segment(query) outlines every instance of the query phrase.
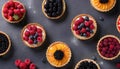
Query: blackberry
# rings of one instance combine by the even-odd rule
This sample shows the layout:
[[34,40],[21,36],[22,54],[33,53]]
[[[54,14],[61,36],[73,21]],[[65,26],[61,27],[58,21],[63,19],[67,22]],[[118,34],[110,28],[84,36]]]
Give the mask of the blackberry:
[[55,59],[59,60],[63,59],[64,55],[64,54],[61,50],[57,50],[54,54]]

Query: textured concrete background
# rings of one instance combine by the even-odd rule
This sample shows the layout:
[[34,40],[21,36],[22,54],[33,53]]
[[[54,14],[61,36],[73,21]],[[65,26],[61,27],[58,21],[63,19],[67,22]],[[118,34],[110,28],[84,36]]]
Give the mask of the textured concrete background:
[[[80,60],[83,59],[87,58],[91,58],[92,56],[96,56],[97,58],[97,62],[100,64],[101,68],[102,69],[116,69],[115,67],[115,63],[119,61],[120,61],[119,59],[117,59],[113,61],[106,61],[100,58],[98,54],[97,55],[96,47],[97,41],[104,35],[108,34],[112,34],[117,36],[120,37],[120,36],[116,28],[115,23],[120,11],[120,5],[119,7],[120,1],[118,0],[118,1],[115,8],[111,11],[108,13],[101,13],[95,10],[90,4],[89,0],[66,0],[67,8],[67,10],[65,14],[61,19],[57,20],[50,20],[46,18],[42,12],[41,5],[43,0],[21,0],[19,1],[25,4],[27,10],[27,14],[24,20],[18,24],[10,24],[8,23],[3,19],[1,13],[0,16],[0,30],[6,32],[10,37],[12,41],[12,46],[11,50],[6,56],[2,57],[0,57],[0,69],[17,69],[15,65],[14,66],[14,62],[16,59],[20,59],[24,60],[26,58],[30,58],[38,67],[38,69],[57,69],[47,63],[43,64],[41,60],[44,56],[45,58],[45,52],[48,45],[55,41],[62,41],[67,43],[71,49],[72,51],[72,59],[70,63],[65,67],[60,69],[74,69],[75,64]],[[71,22],[74,17],[79,14],[81,14],[82,13],[87,13],[93,16],[96,20],[98,24],[98,30],[94,38],[91,39],[86,41],[81,41],[75,38],[72,33],[70,29]],[[31,49],[24,45],[22,41],[20,36],[21,30],[27,23],[33,23],[31,22],[36,22],[44,26],[44,27],[46,31],[47,35],[46,41],[41,48],[35,49]],[[0,9],[1,11],[2,6],[7,0],[0,0]],[[105,19],[103,22],[99,20],[99,17],[103,17]]]

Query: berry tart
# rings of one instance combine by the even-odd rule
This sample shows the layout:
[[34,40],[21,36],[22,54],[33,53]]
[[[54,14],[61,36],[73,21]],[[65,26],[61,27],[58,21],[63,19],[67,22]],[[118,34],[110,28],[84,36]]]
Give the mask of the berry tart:
[[25,18],[26,10],[23,4],[18,1],[14,0],[9,0],[9,1],[5,3],[2,7],[2,16],[7,22],[12,23],[18,23],[23,20],[24,16]]
[[3,55],[7,54],[11,47],[11,41],[8,35],[5,33],[1,31],[0,32],[0,56],[5,56]]
[[100,56],[104,59],[107,60],[111,60],[115,59],[119,56],[120,50],[120,43],[119,38],[113,35],[107,35],[103,37],[98,41],[97,47],[97,51]]
[[90,0],[91,5],[97,10],[101,12],[107,12],[111,10],[112,10],[116,3],[116,0]]
[[35,48],[41,46],[45,40],[46,36],[45,30],[44,29],[40,24],[36,23],[32,23],[28,24],[23,28],[21,33],[21,37],[24,43],[28,46],[32,48]]
[[48,47],[46,54],[47,59],[50,64],[55,67],[62,67],[66,65],[70,62],[71,56],[71,51],[67,44],[66,44],[62,42],[58,41],[53,43]]
[[75,69],[100,69],[100,66],[93,60],[89,59],[85,59],[80,61],[76,64]]
[[116,26],[119,33],[120,31],[120,15],[119,15],[116,22]]
[[42,10],[45,16],[50,19],[58,19],[64,15],[66,8],[65,0],[43,0],[42,6]]
[[91,16],[87,14],[81,14],[77,16],[72,20],[71,26],[71,30],[74,36],[81,40],[86,40],[92,38],[95,34],[97,30],[97,24],[94,18]]

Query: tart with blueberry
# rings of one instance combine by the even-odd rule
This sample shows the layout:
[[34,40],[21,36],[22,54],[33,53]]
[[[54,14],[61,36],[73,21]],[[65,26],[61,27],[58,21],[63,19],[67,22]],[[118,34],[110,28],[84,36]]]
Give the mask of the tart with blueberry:
[[1,31],[0,32],[0,56],[5,56],[3,55],[7,54],[11,47],[11,41],[8,35],[5,33]]
[[93,60],[89,59],[85,59],[80,61],[76,64],[75,69],[100,69],[100,66]]
[[66,8],[65,0],[43,0],[42,6],[42,10],[45,16],[50,19],[58,19],[64,15]]
[[55,67],[62,67],[66,65],[70,62],[71,56],[71,51],[67,44],[66,44],[62,42],[58,41],[53,43],[48,47],[46,54],[47,59],[50,64]]
[[101,12],[107,12],[111,10],[112,10],[116,3],[116,0],[90,0],[92,6],[97,10]]
[[29,24],[28,24],[23,28],[21,33],[21,37],[24,43],[31,48],[35,48],[41,46],[45,40],[46,36],[46,34],[44,29],[40,24],[36,23],[31,23]]
[[6,2],[2,7],[2,16],[7,22],[12,23],[18,23],[23,20],[24,16],[25,18],[26,10],[24,6],[21,2],[14,0],[10,0]]
[[105,35],[107,36],[103,36],[98,42],[97,47],[98,54],[104,59],[107,60],[111,60],[115,59],[119,56],[120,52],[120,43],[119,38],[113,35]]
[[97,24],[94,18],[91,16],[87,14],[81,14],[77,16],[72,20],[71,26],[71,30],[74,36],[79,39],[82,40],[86,40],[92,38],[95,34],[97,30]]
[[120,15],[119,15],[116,22],[116,26],[119,33],[120,31]]

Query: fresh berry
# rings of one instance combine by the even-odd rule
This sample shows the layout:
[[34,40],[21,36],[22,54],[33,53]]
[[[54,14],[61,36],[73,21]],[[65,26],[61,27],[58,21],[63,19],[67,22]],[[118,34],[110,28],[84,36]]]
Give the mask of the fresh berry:
[[26,41],[28,41],[30,39],[26,36],[25,36],[22,38]]
[[37,30],[38,33],[42,33],[42,31],[39,27]]
[[84,22],[84,18],[82,17],[80,17],[79,20],[80,23],[83,23]]
[[80,32],[83,33],[87,32],[86,31],[85,27],[84,29],[83,27]]
[[93,20],[90,20],[88,21],[90,25],[93,24]]
[[37,27],[33,25],[32,29],[35,31],[37,31]]
[[85,24],[86,27],[90,25],[90,23],[86,21]]
[[87,16],[84,17],[85,21],[89,21],[89,17]]
[[74,32],[78,35],[80,34],[80,31],[78,30]]
[[42,40],[43,42],[42,37],[38,37],[37,40],[38,42],[42,42]]
[[23,61],[27,64],[25,65],[30,65],[31,61],[30,59],[25,59],[25,61]]
[[24,7],[20,4],[18,5],[17,6],[18,9],[22,9]]
[[8,14],[5,13],[4,16],[6,18],[8,18]]
[[19,69],[27,69],[27,67],[26,63],[22,62],[21,62],[19,67],[21,68]]
[[25,31],[25,36],[29,36],[30,34],[30,32],[29,31]]
[[19,59],[18,58],[15,62],[15,64],[18,68],[19,67],[21,62],[23,62]]
[[29,39],[28,42],[29,44],[33,44],[33,40],[31,39]]
[[29,69],[36,69],[36,65],[33,63],[31,63],[29,67]]
[[95,28],[94,25],[90,25],[90,29],[93,30]]
[[4,13],[8,13],[8,9],[6,8],[4,8],[3,11]]
[[74,25],[73,30],[77,31],[75,30],[78,30],[78,28],[79,27],[75,26]]
[[34,35],[35,33],[34,29],[33,31],[32,29],[30,32],[31,35]]
[[9,16],[8,15],[8,19],[9,21],[13,21],[13,17]]

